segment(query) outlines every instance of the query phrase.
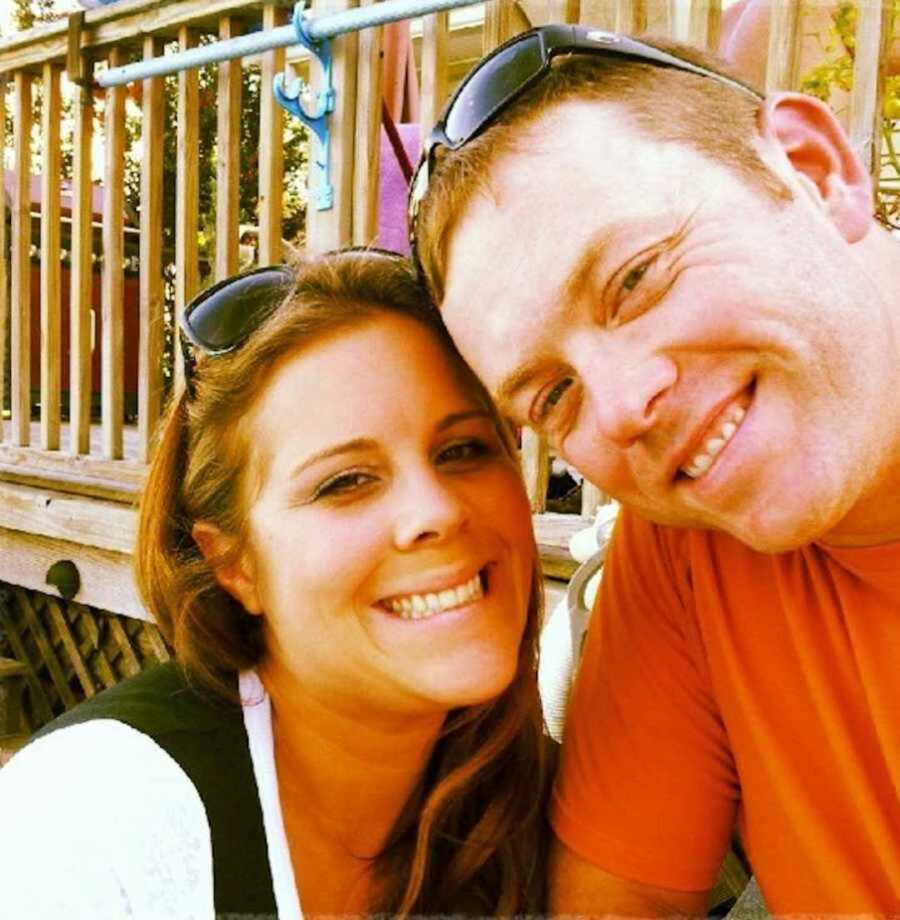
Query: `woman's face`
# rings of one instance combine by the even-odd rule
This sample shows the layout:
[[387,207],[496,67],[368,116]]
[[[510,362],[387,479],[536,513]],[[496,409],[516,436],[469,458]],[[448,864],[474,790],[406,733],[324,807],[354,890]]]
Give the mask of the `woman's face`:
[[528,604],[534,553],[529,506],[513,459],[508,456],[489,416],[464,383],[433,335],[418,323],[401,316],[379,313],[356,327],[334,333],[282,361],[248,421],[258,484],[249,512],[249,537],[243,561],[246,577],[245,607],[265,617],[266,666],[297,681],[331,708],[364,706],[394,712],[434,712],[491,699],[503,691],[515,673]]

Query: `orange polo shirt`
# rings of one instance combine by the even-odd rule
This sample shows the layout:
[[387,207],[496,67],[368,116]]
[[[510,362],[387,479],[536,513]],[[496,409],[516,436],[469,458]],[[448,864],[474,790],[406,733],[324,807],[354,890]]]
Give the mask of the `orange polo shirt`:
[[558,836],[581,857],[620,877],[677,890],[703,890],[712,886],[735,821],[771,912],[900,913],[900,543],[844,550],[817,545],[781,555],[760,554],[722,533],[657,527],[625,511],[618,523],[568,715],[561,771],[555,792],[553,822]]

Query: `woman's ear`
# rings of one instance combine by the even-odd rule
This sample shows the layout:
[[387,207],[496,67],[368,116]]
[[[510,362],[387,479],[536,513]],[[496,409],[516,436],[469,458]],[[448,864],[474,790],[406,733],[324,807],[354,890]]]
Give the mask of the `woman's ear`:
[[197,521],[192,528],[192,536],[204,557],[210,565],[220,586],[240,603],[250,614],[259,615],[262,611],[253,565],[246,552],[240,551],[235,552],[237,539],[234,535],[224,534],[216,524],[206,521]]
[[819,99],[799,93],[785,92],[768,96],[760,109],[759,128],[763,140],[777,146],[787,158],[801,184],[829,217],[846,241],[852,244],[863,238],[872,226],[874,205],[871,178],[851,146],[850,141],[831,109]]

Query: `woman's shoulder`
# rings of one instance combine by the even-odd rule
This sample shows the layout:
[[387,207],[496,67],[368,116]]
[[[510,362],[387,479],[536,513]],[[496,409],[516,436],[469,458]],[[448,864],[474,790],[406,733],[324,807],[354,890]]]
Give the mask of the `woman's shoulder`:
[[178,764],[148,736],[121,721],[100,718],[62,726],[27,745],[0,772],[0,814],[4,814],[4,828],[0,840],[0,889],[10,916],[83,916],[106,917],[149,914],[182,918],[212,916],[212,861],[210,835],[203,804],[193,784]]

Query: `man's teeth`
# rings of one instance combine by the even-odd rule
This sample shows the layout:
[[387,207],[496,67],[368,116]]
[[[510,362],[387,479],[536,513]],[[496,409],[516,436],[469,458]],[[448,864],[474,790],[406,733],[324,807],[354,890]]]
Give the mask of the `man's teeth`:
[[735,433],[746,414],[746,409],[736,405],[729,408],[723,416],[723,420],[717,433],[706,440],[702,447],[681,470],[688,476],[695,479],[699,477],[711,467],[715,458],[722,450]]
[[416,619],[427,618],[435,614],[461,606],[483,597],[483,588],[480,574],[476,574],[473,578],[461,585],[434,593],[414,594],[393,598],[386,602],[391,611],[404,619]]

